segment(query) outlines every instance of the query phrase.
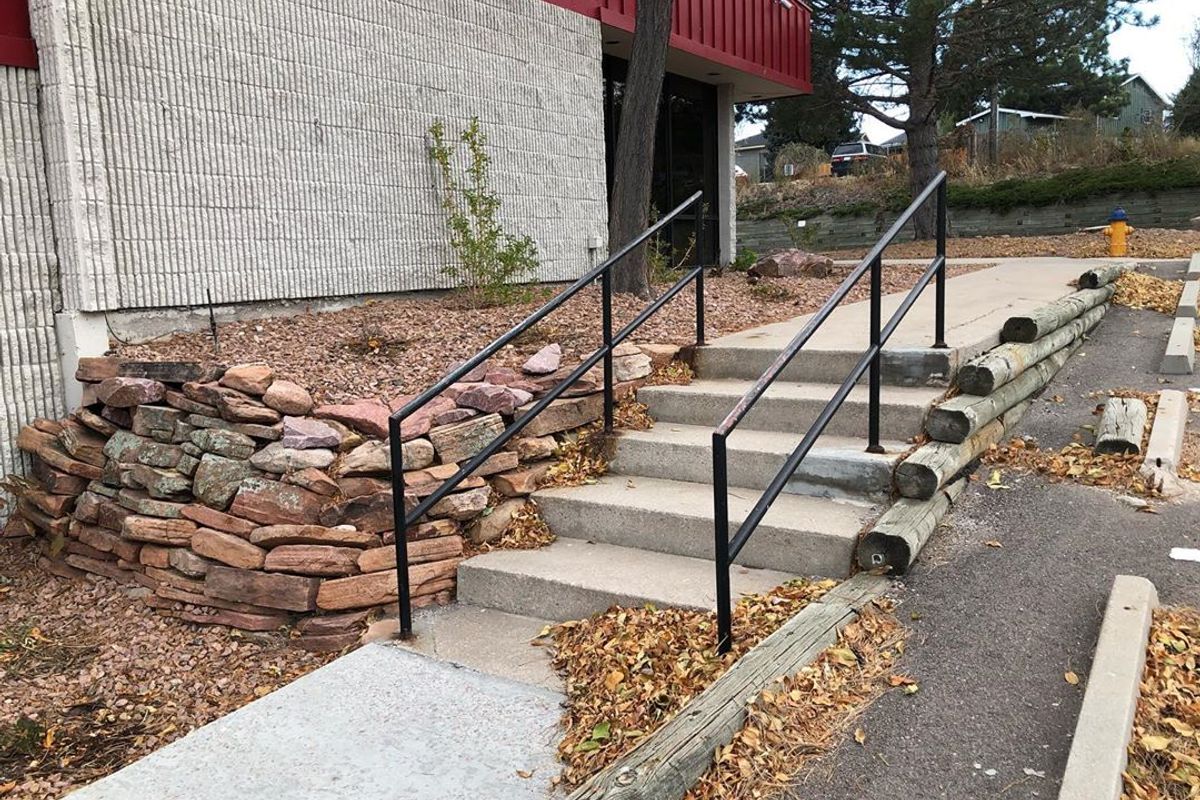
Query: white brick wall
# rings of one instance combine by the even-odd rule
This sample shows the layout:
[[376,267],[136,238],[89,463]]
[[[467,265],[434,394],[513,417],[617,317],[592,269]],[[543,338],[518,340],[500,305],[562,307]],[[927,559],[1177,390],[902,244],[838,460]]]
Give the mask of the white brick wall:
[[424,134],[438,116],[456,133],[472,115],[479,115],[491,140],[494,186],[501,191],[508,230],[533,236],[542,254],[541,279],[574,278],[588,265],[587,237],[605,234],[606,213],[600,34],[598,23],[540,0],[154,0],[31,0],[33,21],[43,65],[48,160],[66,308],[88,310],[203,304],[207,287],[219,303],[439,288],[449,284],[441,269],[450,257]]
[[23,471],[23,458],[12,444],[20,427],[37,416],[60,416],[64,411],[55,341],[54,312],[60,301],[56,295],[57,270],[38,118],[38,75],[36,71],[0,66],[0,475]]

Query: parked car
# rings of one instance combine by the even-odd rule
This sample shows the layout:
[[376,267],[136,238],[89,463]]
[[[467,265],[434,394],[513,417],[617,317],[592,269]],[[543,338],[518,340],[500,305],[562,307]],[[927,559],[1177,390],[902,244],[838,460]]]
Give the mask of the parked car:
[[839,177],[847,175],[854,171],[858,171],[869,162],[877,159],[881,161],[886,160],[887,156],[883,147],[862,141],[839,144],[833,152],[831,158],[831,166],[832,174]]

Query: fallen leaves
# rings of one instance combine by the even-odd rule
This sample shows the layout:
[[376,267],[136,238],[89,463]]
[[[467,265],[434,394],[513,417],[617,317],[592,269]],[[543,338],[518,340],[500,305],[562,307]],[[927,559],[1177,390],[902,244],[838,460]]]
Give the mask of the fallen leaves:
[[[555,648],[554,665],[564,677],[568,708],[564,717],[565,734],[557,750],[566,765],[561,781],[574,786],[619,757],[648,733],[662,725],[715,680],[746,651],[779,628],[786,620],[837,585],[835,581],[827,580],[815,582],[797,581],[783,585],[770,592],[741,598],[733,609],[734,650],[724,656],[717,654],[715,613],[685,609],[629,608],[615,607],[588,619],[564,623],[546,630]],[[860,670],[859,659],[852,651],[843,666],[849,670]]]
[[470,546],[467,556],[499,550],[524,550],[541,548],[553,543],[556,539],[548,524],[542,516],[536,501],[528,500],[520,509],[513,513],[511,520],[502,535],[493,541]]
[[[947,241],[949,258],[980,258],[1057,256],[1075,258],[1103,258],[1108,256],[1108,239],[1099,233],[1083,232],[1059,235],[1021,236],[953,237]],[[1182,230],[1139,227],[1129,241],[1130,254],[1136,258],[1189,258],[1193,252],[1200,250],[1200,232]],[[933,255],[933,243],[928,241],[897,242],[888,248],[888,258],[916,258]],[[826,254],[836,258],[851,257],[861,258],[866,252],[866,247]]]
[[[1005,444],[992,446],[984,455],[983,461],[990,465],[1002,464],[1010,468],[1040,473],[1056,481],[1067,480],[1081,484],[1107,488],[1150,496],[1156,494],[1140,475],[1141,455],[1096,454],[1091,447],[1078,443],[1072,443],[1058,451],[1042,450],[1020,439],[1015,439]],[[1010,488],[1002,485],[994,488]]]
[[674,360],[669,363],[656,369],[645,381],[645,385],[688,385],[694,380],[695,374],[692,368],[685,362],[678,360]]
[[1196,737],[1200,726],[1200,672],[1196,669],[1200,655],[1200,612],[1193,608],[1161,608],[1155,611],[1132,736],[1128,750],[1129,762],[1124,775],[1124,797],[1128,800],[1166,800],[1170,798],[1188,798],[1200,795],[1200,740]]
[[1073,686],[1079,685],[1080,681],[1079,677],[1075,672],[1071,671],[1064,672],[1064,680],[1069,684]]
[[[870,609],[844,630],[837,645],[795,675],[777,680],[748,707],[746,723],[728,745],[718,748],[714,764],[687,796],[685,800],[746,800],[779,795],[791,782],[793,777],[814,758],[827,751],[843,736],[863,709],[895,683],[891,671],[902,652],[905,631],[891,615]],[[860,746],[866,747],[867,732],[858,726],[850,736]],[[850,661],[837,654],[846,649],[854,654]],[[916,682],[901,683],[905,691],[916,688]]]
[[558,460],[549,470],[541,485],[548,486],[577,486],[595,483],[597,479],[608,472],[608,461],[606,457],[607,439],[599,422],[578,431],[559,445],[556,451]]
[[1176,312],[1183,285],[1180,281],[1169,280],[1139,272],[1127,271],[1120,276],[1115,283],[1116,291],[1112,299],[1114,303],[1132,308],[1153,310],[1173,316]]

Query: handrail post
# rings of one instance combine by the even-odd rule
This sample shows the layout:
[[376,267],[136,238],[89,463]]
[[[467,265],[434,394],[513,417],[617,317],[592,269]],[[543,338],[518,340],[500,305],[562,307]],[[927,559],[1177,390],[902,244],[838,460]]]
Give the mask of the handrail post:
[[945,338],[946,273],[947,233],[948,224],[947,215],[947,180],[943,178],[936,195],[937,213],[937,257],[942,260],[942,264],[936,275],[936,288],[935,337],[934,348],[942,349],[948,347]]
[[696,298],[696,346],[703,346],[705,342],[704,273],[703,253],[705,226],[703,217],[705,204],[701,198],[698,207],[696,230],[696,243],[697,265],[700,269],[697,275],[695,284]]
[[884,449],[880,443],[880,421],[881,365],[882,354],[881,339],[882,264],[882,255],[877,255],[871,263],[870,292],[870,347],[875,351],[870,365],[869,382],[869,438],[867,453],[883,453]]
[[724,437],[718,433],[713,433],[714,528],[714,558],[716,574],[716,609],[718,637],[717,648],[720,654],[728,653],[732,647],[732,620],[729,555],[729,523],[726,446]]
[[393,509],[394,541],[396,563],[400,637],[405,640],[413,636],[412,613],[408,567],[407,529],[406,520],[401,421],[394,416],[389,419],[389,435]]
[[603,343],[605,350],[603,361],[604,397],[604,433],[612,434],[614,419],[613,355],[612,334],[612,286],[611,269],[606,269],[602,274],[601,286],[602,290],[602,311]]

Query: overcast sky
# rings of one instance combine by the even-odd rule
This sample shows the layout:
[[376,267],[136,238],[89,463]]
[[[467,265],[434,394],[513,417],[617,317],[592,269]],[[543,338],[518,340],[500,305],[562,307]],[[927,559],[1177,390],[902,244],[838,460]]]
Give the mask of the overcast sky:
[[[1141,74],[1158,91],[1169,98],[1181,89],[1191,72],[1187,43],[1200,18],[1200,0],[1153,0],[1142,5],[1148,16],[1158,15],[1162,21],[1153,28],[1123,28],[1110,37],[1110,50],[1113,57],[1130,59],[1130,72]],[[871,141],[879,142],[889,138],[896,132],[873,118],[867,117],[863,123],[863,129]],[[756,133],[762,126],[739,126],[738,138]]]

